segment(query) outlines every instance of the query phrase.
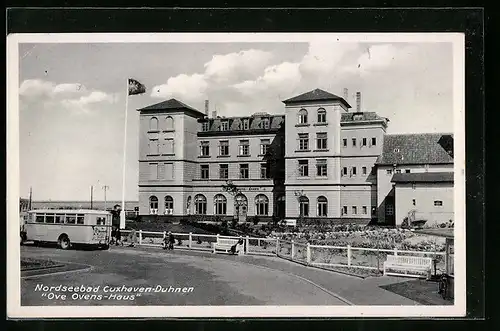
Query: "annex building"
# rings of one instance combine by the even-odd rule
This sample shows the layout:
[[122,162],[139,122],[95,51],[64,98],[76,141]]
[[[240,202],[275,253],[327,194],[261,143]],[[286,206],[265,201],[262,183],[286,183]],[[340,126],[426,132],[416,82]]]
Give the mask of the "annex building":
[[[285,109],[285,115],[258,113],[244,117],[220,117],[214,112],[209,116],[208,100],[203,113],[175,99],[169,100],[140,109],[139,168],[139,214],[143,219],[174,220],[193,218],[200,220],[237,219],[241,222],[257,217],[259,221],[266,222],[275,219],[294,219],[300,222],[354,222],[365,223],[376,221],[393,224],[401,224],[403,214],[419,208],[431,213],[436,205],[426,206],[434,194],[445,210],[452,210],[453,174],[452,135],[439,134],[423,135],[386,135],[389,120],[372,112],[362,112],[360,108],[360,92],[357,93],[357,106],[355,112],[344,98],[319,89],[311,91],[283,101]],[[442,185],[434,186],[433,177],[425,177],[427,172],[440,173],[447,181],[439,181]],[[412,198],[412,192],[406,192],[418,186],[418,197]],[[418,205],[408,205],[407,199],[418,199]],[[227,191],[228,184],[233,190]]]

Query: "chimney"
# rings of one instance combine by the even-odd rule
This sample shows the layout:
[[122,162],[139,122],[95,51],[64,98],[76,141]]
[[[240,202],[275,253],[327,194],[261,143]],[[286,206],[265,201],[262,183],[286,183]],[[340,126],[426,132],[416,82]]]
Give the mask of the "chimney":
[[209,100],[205,100],[205,114],[208,118],[209,112]]
[[361,112],[361,92],[356,92],[356,110],[357,112]]
[[345,88],[343,90],[343,97],[346,102],[348,102],[348,90],[349,89]]

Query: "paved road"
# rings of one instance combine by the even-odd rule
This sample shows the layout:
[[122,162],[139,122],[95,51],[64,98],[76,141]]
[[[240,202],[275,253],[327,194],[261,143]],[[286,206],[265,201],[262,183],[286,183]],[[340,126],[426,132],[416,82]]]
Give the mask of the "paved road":
[[[88,269],[34,277],[23,278],[21,284],[21,304],[29,306],[38,305],[217,305],[345,305],[346,303],[329,290],[315,282],[296,274],[274,268],[264,263],[258,265],[255,261],[273,261],[267,258],[258,259],[247,256],[213,256],[208,253],[193,254],[178,251],[170,252],[154,249],[112,248],[108,251],[91,251],[73,250],[65,251],[53,248],[21,246],[21,257],[27,257],[88,265]],[[76,300],[71,297],[72,293],[66,292],[66,301],[53,296],[65,294],[56,290],[50,291],[36,291],[37,286],[59,286],[57,285],[99,287],[93,296],[75,295]],[[186,293],[154,293],[159,286],[164,290],[171,288],[185,288]],[[122,288],[123,286],[136,288],[129,292],[109,292],[110,288]],[[141,288],[153,287],[151,292],[134,292]],[[51,299],[47,296],[52,292]]]

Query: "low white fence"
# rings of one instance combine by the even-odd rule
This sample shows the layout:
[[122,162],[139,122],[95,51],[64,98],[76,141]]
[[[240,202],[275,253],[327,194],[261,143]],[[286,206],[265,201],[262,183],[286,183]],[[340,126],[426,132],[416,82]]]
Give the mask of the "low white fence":
[[[310,265],[326,268],[347,267],[377,270],[383,271],[383,264],[388,255],[414,255],[434,258],[436,262],[436,270],[445,271],[445,252],[412,251],[393,249],[380,249],[343,246],[314,245],[293,241],[289,241],[276,238],[261,238],[245,236],[244,241],[245,255],[260,255],[277,256]],[[202,251],[212,251],[212,243],[216,242],[218,238],[238,239],[238,236],[229,236],[187,233],[172,233],[176,241],[174,245],[175,249]],[[157,232],[137,230],[136,235],[136,244],[144,246],[157,247],[162,247],[168,232]],[[128,241],[126,234],[130,235],[131,230],[121,230],[122,236]],[[450,263],[453,267],[453,255],[450,255]]]

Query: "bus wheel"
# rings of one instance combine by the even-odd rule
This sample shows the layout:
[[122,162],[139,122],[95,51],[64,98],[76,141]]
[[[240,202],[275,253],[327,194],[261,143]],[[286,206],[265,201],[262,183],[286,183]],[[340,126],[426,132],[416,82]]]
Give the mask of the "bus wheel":
[[70,248],[71,244],[69,239],[67,235],[63,235],[59,238],[58,243],[60,248],[64,250],[66,250]]
[[107,244],[102,246],[102,250],[109,250],[110,246],[111,245]]

